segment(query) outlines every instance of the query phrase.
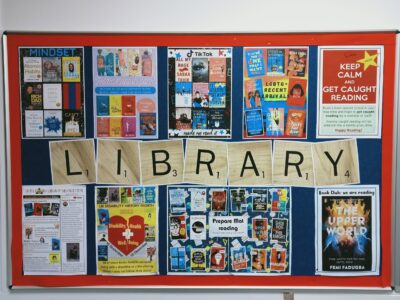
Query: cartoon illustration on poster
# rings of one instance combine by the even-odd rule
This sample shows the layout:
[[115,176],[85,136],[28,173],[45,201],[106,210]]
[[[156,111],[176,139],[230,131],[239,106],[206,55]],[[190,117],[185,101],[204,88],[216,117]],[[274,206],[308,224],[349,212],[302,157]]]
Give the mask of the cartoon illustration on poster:
[[381,138],[382,107],[383,61],[384,53],[383,46],[353,46],[351,47],[319,47],[319,75],[318,85],[317,138],[334,138],[347,137],[370,138]]
[[83,48],[19,48],[20,66],[21,123],[22,134],[22,138],[78,138],[85,137],[85,109],[83,75]]
[[116,48],[110,47],[104,47],[98,48],[94,47],[92,52],[93,58],[93,81],[94,91],[93,96],[95,116],[95,136],[107,138],[146,139],[158,138],[158,108],[157,104],[158,100],[157,71],[157,47],[120,47]]
[[158,191],[156,187],[122,186],[105,187],[95,187],[96,211],[96,238],[97,260],[97,274],[106,275],[150,275],[158,273],[158,212],[157,208],[158,198]]
[[243,108],[244,112],[243,119],[243,138],[307,138],[306,124],[308,107],[308,73],[309,51],[309,47],[281,47],[277,48],[267,47],[258,47],[256,48],[244,48],[243,65],[244,70],[243,93]]
[[[291,210],[291,189],[287,187],[261,188],[241,187],[222,187],[188,186],[168,186],[168,250],[168,274],[208,274],[271,275],[290,274],[291,232],[290,214]],[[281,210],[273,209],[272,200],[276,198],[286,205],[281,205]],[[185,211],[176,208],[179,201],[179,208],[185,208]],[[183,196],[185,204],[180,203]]]
[[380,250],[379,215],[379,186],[358,186],[352,187],[335,189],[321,188],[316,190],[316,215],[318,215],[316,244],[317,254],[316,258],[317,274],[336,276],[358,276],[375,275],[379,274]]
[[229,138],[231,135],[231,83],[232,61],[232,48],[168,48],[168,55],[169,73],[168,77],[169,89],[169,137],[214,137]]

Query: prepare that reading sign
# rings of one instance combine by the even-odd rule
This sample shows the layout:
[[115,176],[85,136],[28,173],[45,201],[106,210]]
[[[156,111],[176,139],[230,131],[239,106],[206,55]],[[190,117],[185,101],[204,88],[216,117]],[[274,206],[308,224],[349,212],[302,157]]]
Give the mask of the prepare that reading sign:
[[302,186],[307,187],[327,185],[352,184],[359,183],[359,173],[357,143],[354,139],[328,142],[314,143],[282,141],[275,141],[272,155],[272,141],[260,141],[241,143],[232,143],[187,139],[185,155],[182,140],[161,141],[149,142],[105,140],[99,139],[97,143],[97,169],[94,148],[94,140],[66,141],[50,142],[51,163],[53,184],[89,183],[116,184],[130,184],[153,185],[188,183],[216,185],[245,185],[256,186],[273,184],[278,185]]

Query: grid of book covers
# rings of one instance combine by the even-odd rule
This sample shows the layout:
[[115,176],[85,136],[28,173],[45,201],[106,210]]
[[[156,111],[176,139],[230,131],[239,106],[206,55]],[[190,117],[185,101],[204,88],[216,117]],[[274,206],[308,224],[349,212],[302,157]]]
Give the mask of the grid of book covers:
[[168,48],[168,61],[169,71],[168,75],[169,93],[169,137],[211,137],[228,138],[231,136],[231,90],[232,48]]
[[146,139],[158,137],[158,110],[157,71],[157,47],[113,48],[108,47],[96,48],[94,47],[92,51],[93,69],[93,90],[95,117],[95,136],[105,138],[121,138],[130,139],[135,138]]
[[272,48],[262,47],[255,48],[244,48],[243,63],[244,72],[243,101],[243,108],[244,112],[243,121],[243,138],[303,138],[307,137],[306,122],[307,116],[308,58],[309,51],[308,47]]
[[291,204],[291,189],[287,187],[273,187],[269,188],[253,187],[216,187],[194,186],[168,186],[168,274],[208,274],[269,275],[290,274],[291,240]]
[[83,48],[20,48],[20,72],[21,118],[22,138],[72,138],[85,136],[83,68]]

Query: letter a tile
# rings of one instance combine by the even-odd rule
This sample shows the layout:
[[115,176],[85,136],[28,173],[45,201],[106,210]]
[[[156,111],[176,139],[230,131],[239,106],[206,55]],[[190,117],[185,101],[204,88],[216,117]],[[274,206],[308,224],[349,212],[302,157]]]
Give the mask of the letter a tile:
[[255,142],[250,142],[228,143],[229,179],[229,185],[246,185],[251,186],[268,185],[272,184],[272,141],[253,141]]

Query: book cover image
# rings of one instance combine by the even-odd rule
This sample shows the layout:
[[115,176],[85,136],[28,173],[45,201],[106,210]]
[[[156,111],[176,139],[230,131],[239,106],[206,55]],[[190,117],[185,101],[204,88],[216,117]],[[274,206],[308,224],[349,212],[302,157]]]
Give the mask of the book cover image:
[[[80,138],[85,136],[85,125],[84,121],[85,107],[83,81],[83,48],[55,48],[51,47],[35,48],[31,48],[19,47],[20,73],[21,117],[21,124],[22,138],[45,138],[49,139],[64,138]],[[78,113],[82,122],[79,131],[80,135],[70,135],[64,131],[65,115],[68,110],[74,110]],[[36,113],[30,112],[34,110],[38,111]]]
[[285,49],[268,49],[267,52],[267,75],[278,76],[276,75],[281,76],[285,75]]
[[110,118],[109,119],[109,124],[110,128],[109,133],[110,131],[110,137],[121,137],[122,135],[122,118],[116,117],[112,117]]
[[80,66],[81,62],[81,58],[79,57],[62,57],[62,73],[63,81],[66,82],[80,82],[81,80]]
[[22,109],[27,110],[43,109],[43,85],[40,83],[27,83],[22,85],[22,97],[23,105]]
[[67,110],[63,110],[63,135],[67,137],[79,137],[83,136],[83,125],[81,113],[80,111]]
[[266,189],[253,189],[252,192],[252,210],[255,211],[259,211],[264,212],[262,211],[267,211],[268,205],[268,190]]
[[209,77],[208,70],[209,70],[208,59],[206,58],[193,58],[192,61],[192,78],[193,82],[207,82],[209,81]]
[[267,241],[268,239],[268,221],[266,218],[262,218],[256,219],[255,217],[252,221],[252,238],[261,241]]
[[208,117],[207,115],[207,111],[203,109],[195,109],[197,110],[192,110],[192,115],[193,113],[192,120],[192,128],[195,129],[207,129],[207,121]]
[[193,95],[192,104],[193,108],[206,107],[210,106],[209,105],[209,85],[206,83],[193,83]]
[[261,136],[264,134],[263,117],[262,110],[252,110],[250,111],[245,111],[245,118],[246,130],[247,136]]
[[364,275],[379,274],[379,229],[376,228],[379,218],[379,207],[378,202],[379,193],[378,186],[357,186],[357,187],[325,189],[326,188],[317,189],[316,194],[318,201],[317,209],[318,221],[317,258],[318,274],[335,275]]
[[248,77],[251,77],[262,76],[266,75],[265,70],[265,61],[264,54],[262,49],[248,49],[250,50],[245,50],[245,60],[244,58],[245,63],[245,67],[247,71]]
[[304,48],[300,49],[296,49],[290,48],[292,49],[288,49],[288,59],[287,72],[288,76],[301,77],[305,77],[307,72],[307,71],[308,49]]
[[[92,52],[93,74],[93,88],[94,114],[96,118],[101,117],[110,117],[109,124],[109,135],[104,131],[105,125],[102,130],[95,129],[95,137],[101,137],[114,138],[123,137],[127,139],[149,139],[158,137],[158,98],[157,51],[157,47],[93,47]],[[97,119],[95,126],[99,123]]]
[[234,211],[246,211],[247,209],[247,203],[245,195],[245,189],[231,189],[230,192],[231,206],[231,210]]
[[59,57],[46,57],[42,59],[43,67],[43,82],[61,82],[61,58]]
[[284,134],[284,126],[285,122],[284,117],[284,109],[282,108],[278,108],[274,107],[276,108],[269,108],[269,109],[266,116],[266,132],[268,136],[283,136]]
[[221,129],[226,128],[225,121],[225,114],[224,116],[225,111],[221,109],[210,109],[209,112],[209,118],[208,122],[209,124],[209,128],[214,129]]
[[245,46],[243,58],[244,75],[243,82],[243,108],[245,112],[261,109],[264,123],[264,130],[261,134],[248,131],[246,118],[243,118],[243,138],[265,139],[274,138],[302,139],[307,138],[307,123],[305,119],[301,133],[297,135],[294,133],[290,134],[287,130],[289,119],[289,111],[298,110],[303,110],[306,119],[308,108],[308,61],[309,47],[281,47],[277,48],[271,47],[247,48]]
[[212,246],[210,249],[210,269],[213,270],[223,270],[225,269],[226,259],[226,249],[227,248],[223,247]]
[[42,74],[42,57],[34,57],[24,56],[22,59],[23,73],[24,75],[22,80],[25,82],[41,82],[43,81]]
[[304,135],[305,122],[306,118],[304,110],[290,109],[288,111],[286,126],[286,134],[287,136],[296,137],[303,137]]
[[267,268],[267,256],[266,249],[252,249],[251,254],[251,264],[252,272],[265,272]]
[[128,71],[128,75],[131,76],[139,76],[142,74],[142,70],[141,57],[139,51],[139,49],[132,48],[128,48],[130,49],[127,49],[127,57]]
[[192,105],[192,83],[190,82],[176,82],[175,91],[175,103],[176,107],[191,107]]
[[62,116],[62,111],[60,110],[45,110],[44,113],[44,134],[46,137],[49,136],[54,136],[61,137],[62,135],[62,121],[63,123]]
[[290,78],[289,81],[288,94],[287,101],[287,105],[291,106],[304,107],[306,99],[307,87],[307,80],[299,78]]
[[247,267],[249,259],[246,252],[246,248],[243,246],[239,246],[241,247],[231,248],[231,254],[232,270],[236,271],[239,270],[247,269]]
[[[230,137],[231,133],[231,104],[232,48],[168,48],[168,71],[169,127],[169,138],[176,138],[188,137],[201,138],[211,138],[215,137],[226,138]],[[189,128],[188,123],[178,119],[179,117],[176,113],[179,108],[191,108],[191,127]],[[212,115],[212,109],[222,109],[217,111]]]
[[192,112],[191,108],[183,108],[177,107],[176,110],[176,129],[191,129],[192,127]]
[[140,134],[146,136],[156,136],[157,132],[156,113],[140,113]]
[[97,136],[100,137],[109,137],[110,135],[110,118],[106,117],[98,117],[96,118],[97,124],[96,128],[97,130]]
[[[175,185],[167,188],[167,219],[169,223],[167,229],[169,253],[168,274],[187,274],[200,273],[204,275],[220,273],[227,274],[251,275],[255,273],[262,275],[290,274],[291,232],[291,206],[289,200],[292,190],[288,187],[273,187],[257,188],[242,186],[234,187]],[[285,191],[285,196],[288,201],[285,211],[272,211],[270,206],[265,202],[265,209],[253,210],[252,199],[257,192],[265,198],[274,191]],[[193,263],[193,251],[197,253],[197,260]],[[177,248],[182,248],[181,253],[177,253]],[[272,270],[271,265],[275,264]]]
[[226,104],[226,87],[225,83],[209,83],[209,107],[212,108],[224,108]]
[[115,76],[127,76],[129,75],[128,62],[128,58],[127,49],[125,48],[119,48],[116,50],[115,57]]
[[122,116],[135,116],[136,114],[136,97],[133,95],[123,95],[121,96],[122,104]]
[[110,106],[109,97],[108,95],[104,95],[102,96],[96,96],[97,112],[97,116],[109,116],[110,112]]
[[209,61],[209,81],[212,82],[226,82],[226,58],[210,58]]
[[262,79],[258,78],[260,79],[250,79],[247,81],[245,81],[245,94],[244,109],[248,109],[261,108],[261,106],[263,99],[263,88]]
[[169,222],[170,238],[173,240],[183,240],[187,239],[186,222],[186,218],[183,214],[178,216],[170,216]]

